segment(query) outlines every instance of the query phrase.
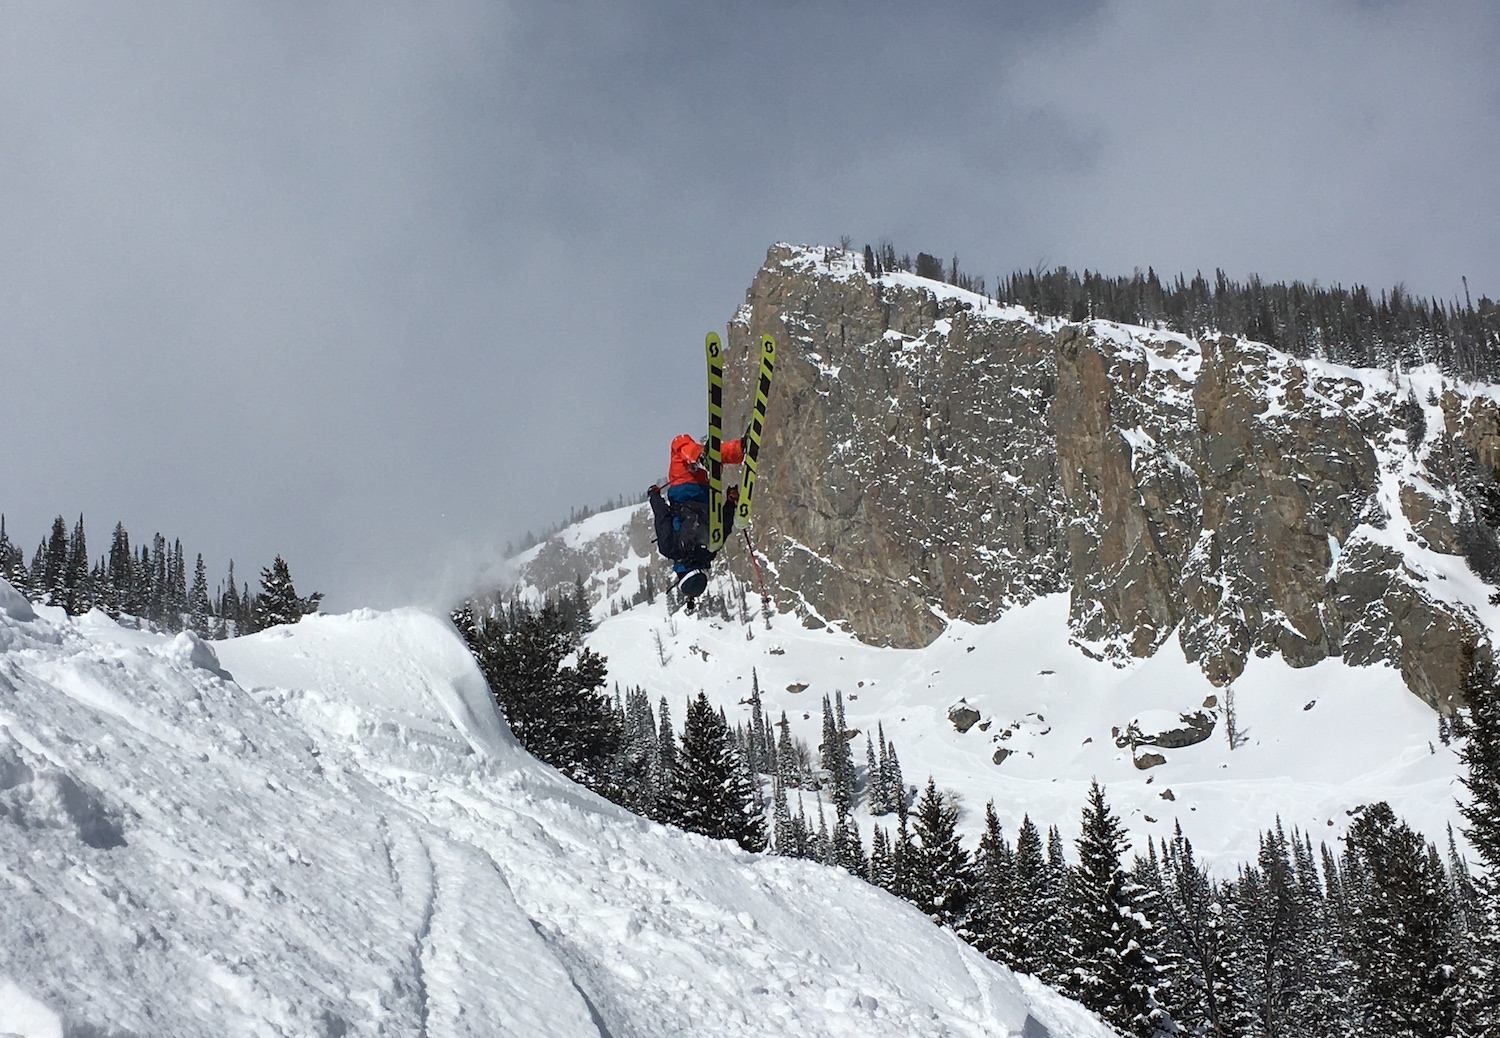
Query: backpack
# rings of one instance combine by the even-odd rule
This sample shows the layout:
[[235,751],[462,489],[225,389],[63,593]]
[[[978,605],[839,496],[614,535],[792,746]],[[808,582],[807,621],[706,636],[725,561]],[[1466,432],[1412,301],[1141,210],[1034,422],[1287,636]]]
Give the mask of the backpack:
[[709,535],[707,511],[702,503],[695,501],[674,502],[670,507],[673,517],[673,526],[676,533],[676,557],[686,559],[696,550],[707,551]]

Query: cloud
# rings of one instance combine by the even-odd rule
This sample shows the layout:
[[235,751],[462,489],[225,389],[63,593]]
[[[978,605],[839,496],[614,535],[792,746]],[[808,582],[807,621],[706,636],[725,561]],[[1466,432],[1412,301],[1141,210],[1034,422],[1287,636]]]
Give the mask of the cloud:
[[1252,5],[769,3],[737,8],[677,2],[548,4],[442,0],[434,4],[7,6],[0,44],[0,368],[0,505],[22,544],[60,513],[86,512],[97,539],[120,517],[139,539],[158,529],[245,575],[283,552],[303,589],[324,588],[334,608],[420,596],[456,556],[479,568],[509,540],[659,477],[669,436],[703,423],[701,340],[730,316],[771,243],[893,240],[901,251],[933,250],[986,277],[1043,262],[1124,272],[1135,266],[1407,285],[1417,292],[1500,291],[1495,225],[1496,15],[1479,3],[1446,8],[1336,3]]

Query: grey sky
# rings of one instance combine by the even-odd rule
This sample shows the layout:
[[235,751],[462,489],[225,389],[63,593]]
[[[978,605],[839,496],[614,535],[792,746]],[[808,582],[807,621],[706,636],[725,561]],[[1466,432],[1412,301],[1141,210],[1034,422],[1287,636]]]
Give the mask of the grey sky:
[[1125,273],[1136,267],[1406,287],[1422,295],[1500,294],[1500,10],[1487,3],[788,3],[351,3],[6,4],[0,11],[0,502],[14,537],[30,551],[56,514],[86,514],[95,555],[118,517],[139,540],[159,530],[250,580],[280,550],[303,590],[324,589],[333,608],[428,599],[465,581],[508,540],[662,475],[668,436],[702,425],[701,335],[724,324],[772,242],[893,241],[899,251],[931,250],[986,278],[1043,263]]

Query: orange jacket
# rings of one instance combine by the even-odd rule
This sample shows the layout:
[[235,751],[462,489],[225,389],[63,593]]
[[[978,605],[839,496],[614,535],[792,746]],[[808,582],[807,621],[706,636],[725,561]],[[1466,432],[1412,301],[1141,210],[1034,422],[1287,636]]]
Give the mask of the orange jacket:
[[[707,485],[708,477],[706,470],[702,465],[703,443],[688,434],[680,434],[671,441],[668,483],[672,487],[689,481]],[[721,441],[721,458],[723,463],[729,465],[741,464],[744,458],[743,441],[739,439]]]

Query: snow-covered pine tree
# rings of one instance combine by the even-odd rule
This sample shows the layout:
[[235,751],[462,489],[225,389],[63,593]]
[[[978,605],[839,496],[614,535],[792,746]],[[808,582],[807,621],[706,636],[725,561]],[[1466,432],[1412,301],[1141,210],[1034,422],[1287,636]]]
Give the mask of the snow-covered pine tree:
[[5,517],[0,513],[0,577],[8,580],[17,591],[29,599],[33,596],[32,584],[29,569],[26,564],[24,551],[10,538],[5,526]]
[[790,731],[790,725],[785,711],[783,711],[777,724],[778,732],[776,753],[778,774],[784,786],[788,788],[800,788],[803,784],[803,776],[797,752]]
[[1138,902],[1139,888],[1122,867],[1122,856],[1128,843],[1121,820],[1111,812],[1098,781],[1092,782],[1082,819],[1081,834],[1076,842],[1079,864],[1071,870],[1066,905],[1070,968],[1064,979],[1063,990],[1127,1034],[1143,1038],[1172,1033],[1171,1022],[1154,998],[1159,976],[1156,964],[1146,952],[1148,920],[1142,914]]
[[883,749],[884,759],[882,765],[882,780],[888,796],[888,812],[904,813],[907,809],[907,790],[894,743],[889,741]]
[[164,625],[171,631],[183,630],[185,618],[188,612],[188,591],[184,553],[180,540],[174,540],[168,555],[168,580],[165,607]]
[[737,745],[734,750],[738,766],[737,785],[730,790],[731,803],[739,803],[741,813],[739,833],[735,838],[744,849],[753,853],[759,853],[767,850],[770,836],[766,814],[764,798],[759,776],[747,755]]
[[657,727],[648,696],[643,689],[637,687],[627,690],[619,710],[624,738],[615,778],[618,802],[632,811],[646,817],[655,817],[658,792],[656,781],[660,769]]
[[917,846],[912,836],[909,821],[909,812],[903,809],[897,812],[897,825],[891,849],[892,877],[890,892],[900,898],[916,903],[916,871],[920,868]]
[[974,884],[971,862],[957,835],[958,808],[951,798],[938,791],[931,775],[913,814],[913,830],[921,842],[916,854],[913,871],[913,903],[936,922],[963,933],[966,926]]
[[795,830],[786,795],[786,790],[779,776],[773,773],[772,782],[772,852],[781,856],[795,857],[799,848]]
[[321,591],[306,597],[298,596],[285,560],[278,554],[270,566],[261,571],[261,592],[256,596],[252,621],[253,629],[258,631],[281,624],[291,624],[299,622],[303,616],[316,612],[322,597]]
[[834,724],[836,739],[833,756],[836,767],[834,779],[835,806],[841,816],[849,814],[853,803],[855,779],[855,765],[852,751],[849,744],[849,736],[841,690],[835,690],[834,703]]
[[[1447,878],[1435,849],[1427,846],[1422,837],[1394,815],[1388,804],[1382,802],[1359,809],[1346,839],[1345,864],[1346,892],[1359,923],[1346,931],[1347,952],[1354,965],[1363,1026],[1368,1033],[1416,1038],[1447,1038],[1454,1033],[1458,1006],[1457,969],[1454,915]],[[1350,876],[1358,876],[1359,883],[1349,883]]]
[[1170,842],[1162,840],[1160,917],[1162,935],[1168,950],[1162,961],[1170,982],[1165,1005],[1182,1034],[1239,1035],[1248,1033],[1250,1018],[1242,1007],[1243,999],[1233,983],[1237,950],[1229,924],[1230,910],[1218,886],[1196,860],[1191,842],[1184,836],[1179,823]]
[[678,745],[667,699],[662,695],[658,705],[657,765],[654,780],[656,791],[656,813],[652,817],[658,821],[666,822],[670,820],[674,811],[672,795],[678,760]]
[[757,773],[770,773],[769,759],[770,752],[766,742],[766,729],[757,671],[752,666],[752,683],[749,703],[751,710],[748,744],[748,756],[751,767]]
[[974,892],[969,924],[971,943],[989,958],[1014,966],[1006,956],[1009,924],[1015,907],[1014,882],[1015,865],[1013,851],[1003,836],[993,800],[986,803],[985,823],[974,856]]
[[63,583],[64,587],[64,605],[69,615],[82,615],[94,605],[90,582],[90,564],[83,518],[81,514],[68,539]]
[[820,766],[827,775],[826,783],[831,787],[831,795],[836,809],[841,815],[848,810],[847,791],[840,788],[841,768],[839,758],[839,750],[842,743],[841,734],[836,725],[832,703],[826,693],[822,698],[822,734],[818,747]]
[[9,537],[4,514],[0,512],[0,579],[4,579],[11,583],[13,587],[17,585],[16,571],[24,557],[23,553],[14,545]]
[[833,842],[828,828],[822,793],[817,791],[817,810],[819,821],[818,827],[812,841],[813,845],[811,857],[820,863],[827,865],[835,864],[834,859]]
[[43,600],[46,605],[65,607],[68,599],[66,580],[68,571],[68,535],[65,522],[60,515],[55,518],[51,533],[45,544],[39,589],[44,596]]
[[[520,612],[510,624],[491,619],[482,625],[476,658],[514,734],[531,753],[584,785],[607,792],[623,736],[610,697],[603,691],[606,681],[606,660],[588,648],[576,651],[568,631],[555,609],[545,609],[540,613]],[[561,661],[573,654],[574,663],[564,667]]]
[[1014,901],[1005,931],[1001,936],[1002,959],[1018,971],[1040,976],[1055,984],[1062,974],[1066,951],[1061,927],[1060,890],[1056,889],[1046,860],[1041,833],[1028,814],[1024,816],[1018,830],[1014,854],[1013,875]]
[[871,840],[871,850],[867,875],[868,882],[887,891],[891,891],[894,881],[894,870],[890,844],[890,835],[883,825],[874,825]]
[[681,827],[713,838],[735,840],[748,850],[762,850],[766,843],[763,812],[754,811],[751,800],[759,804],[759,790],[747,790],[746,772],[733,738],[722,715],[713,709],[704,693],[700,691],[697,698],[688,702],[673,788],[674,818]]
[[112,533],[106,568],[107,591],[106,598],[106,607],[112,617],[118,618],[122,612],[128,612],[133,600],[135,567],[128,534],[121,521],[117,523]]
[[149,557],[146,561],[150,575],[150,590],[148,610],[148,618],[151,623],[161,626],[165,624],[169,600],[168,554],[165,538],[159,533],[155,533]]
[[866,732],[866,779],[864,791],[864,801],[873,816],[883,812],[876,809],[885,800],[879,767],[870,733]]
[[850,815],[844,814],[837,817],[833,834],[833,863],[854,875],[863,878],[868,874],[869,863],[863,849],[863,844],[858,825]]
[[1497,1038],[1500,1034],[1500,685],[1492,665],[1478,664],[1471,655],[1467,661],[1464,689],[1467,734],[1458,751],[1466,771],[1461,777],[1469,797],[1460,804],[1464,833],[1479,859],[1479,873],[1473,880],[1472,908],[1467,912],[1466,945],[1468,964],[1459,976],[1460,1030],[1463,1038]]
[[206,567],[201,552],[196,559],[193,581],[188,596],[188,628],[201,637],[208,637],[212,631],[213,614],[206,574]]

